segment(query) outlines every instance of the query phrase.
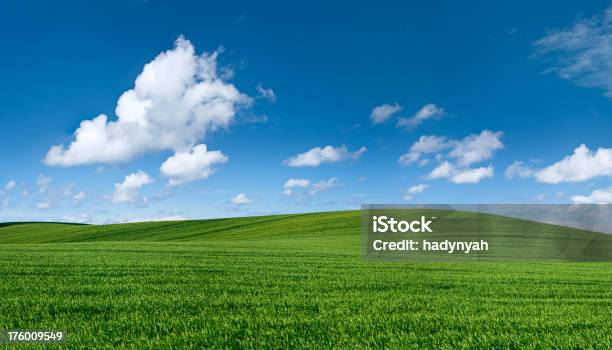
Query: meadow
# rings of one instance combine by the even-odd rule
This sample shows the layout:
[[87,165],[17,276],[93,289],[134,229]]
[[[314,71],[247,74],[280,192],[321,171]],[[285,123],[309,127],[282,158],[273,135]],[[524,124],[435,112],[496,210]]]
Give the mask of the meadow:
[[[360,211],[340,212],[176,222],[159,222],[99,226],[40,223],[0,224],[0,329],[62,329],[67,331],[67,342],[51,347],[98,349],[133,348],[179,349],[220,348],[426,348],[437,349],[476,348],[513,349],[517,348],[612,349],[612,262],[570,262],[545,260],[433,262],[418,261],[370,262],[361,258]],[[549,235],[568,231],[556,226],[515,221],[513,228],[522,227],[524,232]]]

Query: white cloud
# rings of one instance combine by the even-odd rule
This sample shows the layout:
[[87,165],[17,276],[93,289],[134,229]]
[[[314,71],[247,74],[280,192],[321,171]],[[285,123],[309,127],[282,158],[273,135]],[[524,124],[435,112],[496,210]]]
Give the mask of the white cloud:
[[459,171],[453,175],[450,179],[450,181],[457,184],[472,183],[479,183],[482,179],[492,177],[494,173],[493,167],[489,165],[488,167],[481,167],[474,169],[467,169]]
[[421,136],[411,147],[408,153],[402,155],[399,159],[400,164],[408,165],[418,161],[419,166],[425,166],[429,160],[421,157],[426,154],[436,153],[435,159],[440,162],[427,176],[428,179],[446,178],[456,184],[471,183],[476,183],[485,178],[493,176],[494,171],[492,166],[471,168],[473,164],[491,159],[496,151],[505,147],[500,139],[503,133],[484,130],[479,134],[471,134],[460,140],[448,140],[444,137],[434,136]]
[[6,191],[9,191],[16,187],[16,182],[13,180],[11,180],[7,182],[4,187]]
[[143,153],[170,149],[180,153],[191,148],[209,132],[226,127],[231,123],[238,109],[250,105],[251,99],[242,93],[233,85],[224,81],[222,76],[217,73],[217,57],[220,51],[198,55],[189,41],[181,37],[176,42],[174,48],[160,54],[152,61],[144,66],[143,70],[137,78],[133,89],[125,91],[118,100],[115,112],[118,118],[112,122],[107,115],[102,114],[91,120],[83,120],[75,133],[75,140],[67,147],[60,145],[51,147],[44,161],[48,166],[71,166],[84,164],[125,162]]
[[423,135],[410,148],[409,152],[399,157],[400,164],[405,165],[409,165],[418,160],[419,160],[422,155],[427,154],[436,153],[448,148],[452,145],[446,141],[446,138],[438,136],[432,135],[431,136]]
[[572,154],[553,164],[540,169],[535,169],[520,161],[516,161],[506,169],[506,175],[508,178],[519,177],[534,177],[538,182],[554,184],[565,182],[581,182],[590,180],[597,177],[605,176],[612,177],[612,148],[599,148],[595,151],[591,151],[586,145],[582,144],[576,148]]
[[454,167],[450,162],[446,161],[444,161],[430,172],[428,176],[428,179],[449,178],[455,173],[456,173],[456,169]]
[[516,177],[525,178],[530,177],[534,174],[535,170],[521,161],[516,161],[506,168],[505,174],[508,179],[511,179]]
[[213,167],[218,164],[222,164],[228,161],[228,157],[219,151],[208,151],[206,145],[201,144],[194,147],[191,151],[183,152],[177,152],[166,160],[161,166],[160,170],[163,176],[168,177],[170,186],[174,186],[197,180],[204,179],[213,174],[217,170]]
[[571,197],[571,199],[574,203],[583,204],[612,204],[612,187],[605,189],[600,189],[593,191],[590,195],[586,196],[581,196],[579,195]]
[[456,184],[477,183],[481,181],[482,179],[492,177],[494,174],[494,170],[492,166],[482,167],[471,169],[473,168],[458,168],[449,162],[448,161],[444,161],[430,172],[427,178],[431,179],[448,178],[451,182]]
[[310,180],[306,179],[291,179],[287,180],[283,187],[283,192],[281,192],[285,195],[291,195],[295,192],[293,192],[293,188],[306,188],[310,186]]
[[404,200],[408,200],[412,199],[414,194],[422,193],[425,190],[429,187],[429,185],[423,184],[420,184],[412,186],[407,190],[406,191],[404,196]]
[[303,187],[307,187],[310,185],[310,181],[307,179],[290,179],[285,183],[284,188]]
[[258,98],[262,98],[267,100],[271,102],[276,102],[276,96],[274,92],[271,88],[264,88],[261,84],[257,84],[256,89],[258,93]]
[[612,98],[612,7],[609,7],[603,14],[579,20],[566,29],[548,31],[547,35],[535,42],[536,55],[543,57],[550,61],[554,62],[550,71],[556,72],[561,78],[570,80],[581,86],[603,89],[606,96]]
[[467,166],[471,164],[486,160],[491,159],[495,151],[503,148],[503,143],[499,140],[503,134],[502,132],[493,132],[488,130],[484,130],[479,134],[470,135],[461,140],[452,142],[453,148],[449,154],[449,156],[457,159],[458,164],[462,166]]
[[[311,185],[310,180],[306,179],[299,178],[295,179],[290,179],[286,181],[283,187],[283,194],[288,196],[304,194],[305,189],[309,189],[308,192],[309,195],[315,195],[320,192],[336,187],[340,185],[337,178],[333,177],[326,180],[322,180],[318,182]],[[304,191],[296,191],[296,189],[304,189]]]
[[574,150],[573,154],[564,158],[560,161],[542,169],[537,171],[534,175],[539,182],[555,184],[563,182],[577,182],[586,181],[599,176],[612,176],[612,148],[598,148],[596,152],[592,152],[586,145],[582,144]]
[[423,122],[428,119],[433,118],[438,118],[444,116],[446,113],[443,108],[439,107],[434,104],[428,104],[424,106],[411,117],[409,118],[399,118],[397,125],[399,127],[404,127],[408,129],[413,129],[419,126]]
[[311,186],[309,193],[310,195],[314,195],[320,192],[339,186],[338,179],[334,177],[327,180],[323,180],[316,183]]
[[140,169],[138,172],[127,175],[122,183],[115,183],[115,191],[110,200],[114,203],[136,202],[139,198],[139,189],[144,186],[152,182],[151,177]]
[[237,205],[245,205],[251,203],[252,201],[245,193],[241,193],[237,195],[230,200],[232,204]]
[[53,180],[53,178],[52,177],[39,174],[38,178],[36,182],[36,185],[39,189],[39,193],[43,194],[44,193],[49,189]]
[[332,163],[349,159],[358,159],[361,155],[367,151],[367,147],[361,147],[358,151],[352,152],[348,151],[345,145],[336,148],[329,145],[322,148],[320,147],[316,147],[304,153],[299,154],[284,161],[285,164],[291,167],[301,167],[308,166],[315,167],[325,163]]
[[419,184],[413,186],[408,189],[408,193],[412,194],[416,194],[421,193],[426,189],[430,186],[429,185],[423,184]]
[[370,117],[373,124],[379,124],[383,123],[389,119],[392,115],[402,110],[402,107],[397,103],[393,104],[384,104],[376,107],[372,109]]

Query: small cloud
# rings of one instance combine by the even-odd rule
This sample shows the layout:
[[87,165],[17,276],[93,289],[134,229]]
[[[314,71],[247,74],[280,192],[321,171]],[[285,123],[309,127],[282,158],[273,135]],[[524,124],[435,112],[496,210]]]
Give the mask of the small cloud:
[[552,66],[548,71],[557,73],[560,78],[572,81],[580,86],[602,89],[608,98],[612,98],[612,44],[612,33],[610,26],[612,15],[612,6],[606,9],[603,13],[589,18],[580,19],[567,28],[552,30],[534,43],[536,51],[535,57],[543,57],[548,62],[553,62]]
[[495,174],[493,168],[490,164],[488,167],[481,167],[474,169],[468,169],[460,171],[452,176],[450,181],[457,184],[474,183],[479,183],[482,179],[491,177]]
[[271,88],[265,88],[260,84],[259,83],[256,87],[258,94],[257,98],[264,99],[265,99],[271,102],[276,102],[276,96],[274,92]]
[[428,104],[424,106],[411,117],[409,118],[399,118],[396,126],[399,127],[405,128],[409,130],[415,129],[417,127],[426,120],[433,118],[440,118],[447,114],[446,113],[443,108],[439,107],[434,104]]
[[230,202],[235,205],[245,205],[253,202],[252,201],[245,193],[241,193],[235,196],[236,197],[231,198]]
[[404,200],[408,200],[412,199],[414,194],[422,193],[424,191],[429,187],[429,185],[423,184],[420,184],[412,186],[407,190],[406,189],[404,196]]
[[293,178],[286,181],[283,187],[283,194],[289,196],[294,194],[294,188],[306,188],[310,186],[310,180],[306,179],[293,179]]
[[425,166],[430,161],[422,157],[428,154],[435,154],[435,159],[440,163],[431,171],[427,177],[429,179],[448,178],[451,182],[459,184],[464,183],[476,183],[485,178],[493,176],[493,167],[490,165],[486,167],[470,168],[473,164],[491,159],[496,151],[505,147],[500,139],[503,133],[484,130],[479,134],[473,134],[458,140],[447,140],[446,138],[433,135],[429,136],[423,135],[410,148],[409,152],[399,157],[399,163],[403,165],[409,165],[416,162],[421,166]]
[[579,204],[612,204],[612,187],[604,189],[599,189],[594,191],[589,195],[585,196],[577,195],[571,197],[572,202]]
[[398,112],[402,110],[402,108],[397,102],[393,104],[384,104],[373,108],[370,115],[370,118],[373,124],[380,124],[385,122],[393,115]]
[[494,174],[494,170],[492,166],[475,168],[476,169],[467,168],[459,169],[447,161],[446,161],[441,164],[432,170],[428,176],[428,179],[448,178],[451,182],[456,184],[477,183],[481,181],[482,179],[492,177]]
[[511,179],[516,177],[523,178],[531,177],[535,173],[534,169],[524,163],[520,161],[516,161],[506,168],[505,174],[508,179]]
[[567,156],[558,162],[537,171],[534,175],[537,181],[545,183],[556,184],[563,182],[578,182],[587,181],[597,177],[605,176],[612,177],[612,148],[599,148],[595,151],[591,151],[586,145],[582,144],[574,150],[572,155]]
[[177,152],[163,163],[160,168],[162,175],[169,178],[169,186],[175,186],[198,180],[205,179],[216,172],[214,165],[226,163],[229,158],[219,151],[208,151],[205,144],[195,145],[191,151],[181,152]]
[[447,149],[452,146],[450,142],[447,141],[445,137],[438,136],[432,135],[431,136],[423,135],[411,146],[409,152],[399,157],[399,163],[403,165],[409,165],[419,160],[423,155],[436,153],[441,151]]
[[7,182],[4,187],[6,191],[9,191],[16,187],[17,184],[16,183],[14,180],[11,180]]
[[315,147],[308,151],[289,158],[283,162],[290,167],[303,167],[308,166],[313,168],[325,163],[333,163],[345,160],[357,160],[361,155],[367,151],[367,147],[362,147],[358,150],[354,152],[349,152],[345,145],[336,148],[329,145],[322,148],[320,147]]
[[141,170],[138,171],[138,172],[130,174],[126,176],[123,182],[115,184],[115,191],[110,199],[114,203],[118,203],[135,202],[139,200],[139,192],[140,188],[146,185],[151,183],[153,181],[150,176]]
[[309,193],[310,195],[314,195],[320,192],[339,186],[338,179],[334,177],[327,180],[323,180],[316,183],[311,186]]

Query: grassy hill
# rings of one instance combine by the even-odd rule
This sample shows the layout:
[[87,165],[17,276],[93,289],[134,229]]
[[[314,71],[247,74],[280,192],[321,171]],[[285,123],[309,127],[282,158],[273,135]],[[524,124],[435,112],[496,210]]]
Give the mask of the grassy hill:
[[[575,263],[543,261],[469,262],[366,262],[360,257],[359,211],[176,222],[157,222],[99,226],[46,223],[0,224],[0,329],[33,328],[66,329],[68,336],[65,348],[263,348],[459,348],[612,348],[612,317],[612,262]],[[506,239],[510,234],[535,237],[544,244],[560,234],[573,239],[594,233],[490,215],[481,217],[481,231],[491,236]],[[457,212],[454,225],[474,214]]]

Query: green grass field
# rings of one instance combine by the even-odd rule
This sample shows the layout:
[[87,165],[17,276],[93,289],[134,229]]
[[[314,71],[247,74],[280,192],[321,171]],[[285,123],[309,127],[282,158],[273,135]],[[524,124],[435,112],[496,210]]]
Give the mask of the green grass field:
[[[481,262],[365,262],[361,257],[359,211],[197,221],[165,222],[96,226],[32,223],[24,224],[0,224],[0,329],[62,328],[68,332],[64,348],[112,349],[117,348],[350,348],[525,348],[612,349],[612,262],[501,261]],[[560,227],[491,216],[490,220],[503,220],[522,233],[534,235],[568,232]]]

